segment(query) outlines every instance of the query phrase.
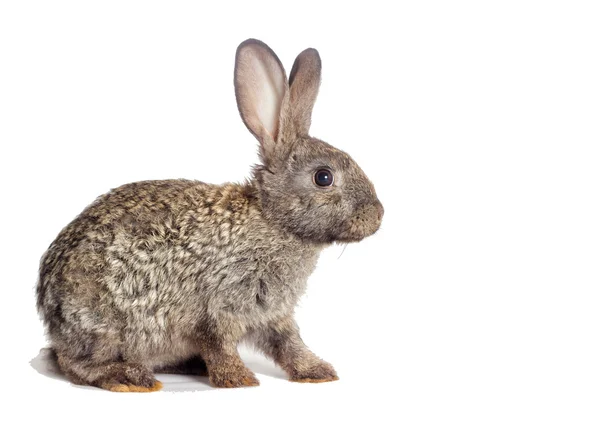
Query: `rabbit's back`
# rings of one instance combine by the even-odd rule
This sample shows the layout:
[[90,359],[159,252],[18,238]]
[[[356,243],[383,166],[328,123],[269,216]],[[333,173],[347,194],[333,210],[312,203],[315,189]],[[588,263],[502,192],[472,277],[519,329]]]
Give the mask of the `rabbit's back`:
[[151,356],[158,362],[165,356],[187,356],[194,347],[194,337],[203,331],[203,326],[222,323],[230,329],[249,330],[291,313],[298,297],[303,293],[307,278],[314,267],[320,249],[278,229],[263,218],[255,190],[249,185],[228,184],[216,186],[194,181],[175,180],[171,181],[149,181],[125,185],[101,196],[59,234],[42,259],[38,288],[38,306],[47,326],[53,345],[83,354],[112,354],[115,350],[122,356],[146,358]]

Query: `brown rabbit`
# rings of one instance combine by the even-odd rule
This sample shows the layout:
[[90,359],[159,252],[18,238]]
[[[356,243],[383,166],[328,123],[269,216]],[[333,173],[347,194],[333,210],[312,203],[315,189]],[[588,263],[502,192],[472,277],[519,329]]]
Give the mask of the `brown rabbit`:
[[145,181],[121,186],[98,198],[59,234],[42,258],[36,299],[60,367],[72,382],[123,392],[157,391],[163,385],[154,378],[154,372],[207,373],[212,385],[219,387],[255,386],[260,383],[239,357],[236,347],[240,341],[249,341],[280,365],[294,382],[324,382],[338,379],[334,368],[305,347],[293,318],[294,308],[323,248],[334,242],[355,242],[378,231],[384,211],[368,178],[347,154],[307,134],[320,82],[321,63],[317,50],[307,49],[296,58],[288,83],[281,62],[269,47],[256,39],[243,42],[237,49],[234,81],[238,107],[244,123],[260,143],[261,164],[255,167],[251,179],[243,184],[212,185],[190,180]]

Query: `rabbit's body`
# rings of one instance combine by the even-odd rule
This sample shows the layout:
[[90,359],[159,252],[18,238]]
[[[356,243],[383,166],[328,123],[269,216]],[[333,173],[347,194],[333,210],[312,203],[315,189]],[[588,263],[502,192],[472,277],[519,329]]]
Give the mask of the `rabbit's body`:
[[316,50],[306,50],[297,57],[289,82],[278,58],[264,43],[251,39],[238,46],[234,81],[239,111],[245,124],[260,143],[261,163],[253,169],[252,178],[244,184],[229,183],[219,186],[185,180],[139,182],[122,186],[100,197],[61,232],[42,258],[37,291],[38,305],[61,369],[73,382],[97,386],[114,391],[153,391],[162,387],[154,377],[154,371],[207,374],[215,387],[255,386],[259,382],[239,357],[236,345],[245,340],[270,357],[285,370],[293,381],[318,382],[337,380],[335,369],[310,351],[302,341],[292,313],[323,248],[334,242],[357,242],[378,230],[384,211],[368,178],[347,154],[307,134],[320,80],[320,59]]
[[178,362],[200,354],[198,338],[211,328],[233,331],[240,337],[253,333],[291,315],[317,260],[322,245],[303,241],[296,236],[278,229],[264,219],[253,184],[215,186],[193,181],[176,180],[172,181],[150,181],[125,185],[102,196],[61,232],[44,256],[38,294],[40,307],[46,319],[50,320],[49,331],[58,355],[90,356],[107,361],[121,359],[155,367]]

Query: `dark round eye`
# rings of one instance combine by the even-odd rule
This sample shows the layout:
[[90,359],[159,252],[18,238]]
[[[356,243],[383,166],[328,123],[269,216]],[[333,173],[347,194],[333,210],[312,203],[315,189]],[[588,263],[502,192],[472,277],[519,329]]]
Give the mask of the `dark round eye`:
[[321,187],[327,187],[332,185],[334,180],[333,175],[331,171],[327,169],[320,169],[315,173],[314,178],[314,180],[315,184]]

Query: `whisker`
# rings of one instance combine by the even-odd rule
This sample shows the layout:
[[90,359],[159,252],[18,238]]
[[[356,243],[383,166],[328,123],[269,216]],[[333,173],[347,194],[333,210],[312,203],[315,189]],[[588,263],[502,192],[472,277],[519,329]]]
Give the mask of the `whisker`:
[[346,248],[348,245],[348,243],[345,243],[343,249],[338,258],[338,260],[340,259],[346,249]]

